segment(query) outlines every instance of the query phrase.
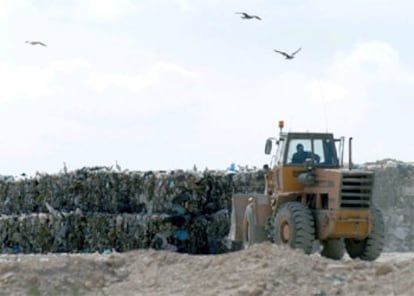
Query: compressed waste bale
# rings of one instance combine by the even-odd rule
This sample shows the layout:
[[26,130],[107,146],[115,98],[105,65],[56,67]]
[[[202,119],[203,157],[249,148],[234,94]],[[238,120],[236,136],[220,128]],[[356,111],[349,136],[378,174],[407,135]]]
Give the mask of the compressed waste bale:
[[201,199],[200,205],[207,204],[215,209],[228,208],[232,192],[244,192],[250,183],[251,190],[263,192],[264,188],[263,175],[262,171],[227,175],[221,172],[209,171],[204,172],[186,171],[179,170],[170,172],[118,172],[103,168],[84,168],[71,172],[56,175],[38,174],[33,177],[19,179],[15,181],[6,180],[0,180],[0,214],[9,215],[13,214],[46,212],[45,203],[61,211],[70,212],[79,208],[82,212],[129,213],[146,212],[151,213],[167,211],[171,209],[173,199],[178,195],[184,193],[190,193],[193,199]]
[[[241,168],[229,172],[206,170],[202,172],[196,170],[152,171],[116,171],[106,167],[86,167],[71,172],[67,171],[54,175],[40,174],[30,177],[9,178],[3,176],[0,180],[0,252],[90,252],[112,250],[124,251],[140,248],[168,248],[179,252],[198,253],[218,253],[226,251],[224,242],[229,229],[232,193],[264,192],[264,170]],[[385,251],[414,251],[414,165],[392,160],[386,160],[365,166],[375,172],[374,202],[383,211],[386,231],[386,240]]]
[[149,248],[153,236],[161,231],[169,231],[168,226],[158,227],[161,222],[153,221],[152,217],[148,216],[125,214],[119,215],[99,214],[91,214],[85,215],[80,212],[72,212],[64,216],[56,216],[52,214],[41,214],[0,216],[0,251],[3,253],[15,253],[20,252],[27,253],[66,252],[101,252],[114,249],[120,252],[141,248]]
[[373,194],[374,198],[374,203],[382,210],[384,218],[385,233],[386,241],[384,251],[405,252],[414,250],[414,218],[413,214],[414,210],[414,166],[410,163],[406,163],[392,159],[386,159],[371,163],[364,164],[364,167],[375,172],[375,182]]

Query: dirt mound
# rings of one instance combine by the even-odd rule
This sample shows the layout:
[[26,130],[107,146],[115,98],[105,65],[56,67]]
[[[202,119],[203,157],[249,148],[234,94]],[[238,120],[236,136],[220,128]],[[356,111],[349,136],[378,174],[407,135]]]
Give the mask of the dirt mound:
[[123,253],[99,254],[72,254],[0,255],[0,295],[414,295],[414,253],[384,253],[376,262],[353,261],[347,257],[338,262],[315,255],[307,256],[298,251],[286,249],[267,242],[241,251],[218,255],[193,255],[151,250],[139,250]]

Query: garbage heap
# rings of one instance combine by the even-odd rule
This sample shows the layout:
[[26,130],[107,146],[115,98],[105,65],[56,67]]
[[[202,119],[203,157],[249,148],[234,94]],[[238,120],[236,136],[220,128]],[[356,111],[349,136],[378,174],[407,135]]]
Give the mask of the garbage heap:
[[230,226],[231,194],[239,192],[264,192],[264,171],[259,170],[227,173],[207,170],[203,172],[193,171],[122,172],[103,167],[84,168],[71,172],[66,171],[56,175],[40,174],[19,179],[5,178],[0,179],[0,253],[91,252],[110,252],[115,250],[119,252],[142,248],[164,249],[193,254],[214,254],[228,251],[226,237]]
[[363,164],[364,167],[375,172],[375,182],[373,194],[374,198],[374,203],[381,209],[384,216],[385,228],[385,239],[386,237],[385,251],[401,252],[414,251],[414,165],[410,163],[406,163],[393,159],[385,159],[371,163]]
[[[264,170],[248,169],[227,172],[219,171],[172,171],[142,172],[116,171],[103,167],[94,167],[52,175],[44,174],[18,179],[0,177],[0,253],[89,252],[110,252],[114,250],[121,252],[133,249],[146,248],[162,249],[193,254],[215,254],[229,251],[230,244],[226,239],[230,226],[231,197],[232,193],[264,192]],[[362,166],[375,172],[374,203],[383,211],[385,223],[385,251],[414,251],[414,165],[388,159],[362,165]]]

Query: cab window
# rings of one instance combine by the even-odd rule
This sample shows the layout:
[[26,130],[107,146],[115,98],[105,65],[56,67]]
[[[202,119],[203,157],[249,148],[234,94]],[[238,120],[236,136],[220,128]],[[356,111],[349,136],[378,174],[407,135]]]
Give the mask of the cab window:
[[[305,163],[306,159],[310,158],[314,160],[316,164],[332,166],[337,166],[337,161],[336,156],[334,148],[334,143],[329,139],[291,139],[289,142],[286,163],[294,165],[301,164]],[[312,149],[312,141],[313,143],[313,152]]]
[[291,139],[289,143],[289,146],[287,154],[287,163],[290,164],[301,164],[305,162],[306,158],[310,158],[307,156],[311,156],[312,147],[311,144],[311,140],[309,139]]

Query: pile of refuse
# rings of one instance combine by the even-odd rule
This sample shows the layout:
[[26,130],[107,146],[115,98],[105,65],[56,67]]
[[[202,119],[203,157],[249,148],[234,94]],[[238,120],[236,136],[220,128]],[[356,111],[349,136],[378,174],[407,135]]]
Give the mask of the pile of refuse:
[[385,246],[385,251],[402,252],[414,251],[414,163],[407,163],[393,159],[385,159],[370,163],[364,164],[364,168],[375,172],[375,179],[373,195],[375,204],[382,210],[384,218],[386,243]]
[[[230,226],[231,197],[233,193],[264,192],[265,180],[265,171],[261,169],[237,167],[231,166],[228,171],[199,170],[151,171],[123,171],[105,167],[84,168],[70,172],[66,170],[54,175],[38,174],[32,177],[25,176],[18,178],[0,176],[0,253],[93,252],[123,252],[134,249],[147,248],[162,249],[193,254],[215,254],[227,252],[234,247],[227,238]],[[385,222],[385,234],[386,238],[384,251],[414,251],[414,165],[394,160],[386,159],[378,162],[363,164],[364,168],[375,172],[375,182],[373,194],[374,203],[382,210]]]
[[206,170],[202,172],[194,170],[132,172],[126,171],[117,171],[105,167],[81,168],[72,172],[65,171],[56,175],[38,174],[32,177],[24,177],[19,179],[7,178],[0,179],[0,253],[93,252],[109,252],[114,250],[120,252],[142,248],[163,249],[194,254],[216,254],[228,251],[228,243],[226,239],[230,225],[231,197],[233,193],[244,192],[264,192],[264,170],[247,170],[243,172]]

